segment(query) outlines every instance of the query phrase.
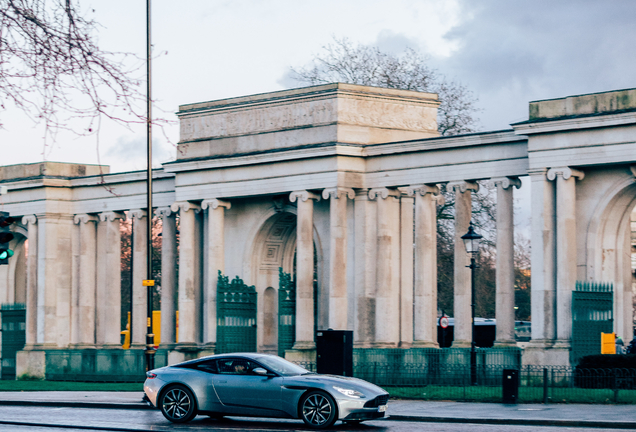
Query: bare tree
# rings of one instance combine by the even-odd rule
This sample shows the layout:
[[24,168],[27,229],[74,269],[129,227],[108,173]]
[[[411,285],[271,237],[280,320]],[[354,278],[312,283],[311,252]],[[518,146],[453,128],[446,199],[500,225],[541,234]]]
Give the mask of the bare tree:
[[[139,82],[132,78],[132,70],[127,70],[123,62],[129,54],[108,52],[100,49],[94,37],[98,23],[85,17],[72,0],[0,0],[0,108],[3,112],[11,107],[20,109],[37,123],[44,124],[46,131],[45,136],[54,136],[58,130],[70,130],[79,135],[88,135],[96,131],[102,118],[108,118],[124,124],[145,122],[145,110],[136,108],[135,103],[144,99],[144,95],[138,91]],[[78,125],[72,120],[85,120]]]
[[447,79],[427,64],[426,58],[416,51],[410,48],[397,55],[385,52],[376,47],[359,44],[355,45],[346,38],[334,38],[333,43],[324,46],[322,54],[317,55],[311,64],[299,69],[292,68],[292,78],[298,82],[312,85],[333,82],[341,82],[380,87],[438,93],[441,102],[438,112],[438,131],[445,136],[474,132],[478,120],[475,116],[477,109],[475,105],[477,100],[471,91],[461,84]]

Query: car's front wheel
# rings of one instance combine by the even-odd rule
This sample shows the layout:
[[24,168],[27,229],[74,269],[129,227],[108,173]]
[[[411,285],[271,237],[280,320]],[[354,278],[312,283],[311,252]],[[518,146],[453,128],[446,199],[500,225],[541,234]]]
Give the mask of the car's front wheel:
[[337,407],[335,402],[331,396],[324,392],[320,391],[310,391],[301,400],[301,415],[304,423],[313,428],[320,429],[329,427],[334,424],[337,419]]
[[196,416],[196,403],[192,393],[188,388],[179,385],[170,388],[165,391],[161,397],[160,406],[161,411],[165,418],[174,423],[182,423],[190,421]]

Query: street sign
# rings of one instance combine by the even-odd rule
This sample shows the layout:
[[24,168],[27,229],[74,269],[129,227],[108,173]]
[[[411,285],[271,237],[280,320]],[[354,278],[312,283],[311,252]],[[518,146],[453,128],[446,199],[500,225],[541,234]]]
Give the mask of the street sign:
[[439,326],[444,329],[446,329],[449,325],[449,320],[447,316],[444,315],[440,317],[439,322]]

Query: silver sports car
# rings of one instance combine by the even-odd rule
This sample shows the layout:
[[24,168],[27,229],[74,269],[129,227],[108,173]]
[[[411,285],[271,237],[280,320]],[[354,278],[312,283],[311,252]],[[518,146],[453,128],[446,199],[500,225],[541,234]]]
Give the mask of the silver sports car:
[[188,422],[198,414],[217,417],[229,415],[302,419],[309,426],[315,428],[326,428],[338,421],[356,423],[385,416],[389,394],[381,388],[360,379],[328,375],[318,375],[274,355],[245,353],[215,355],[153,370],[147,373],[144,390],[151,403],[162,411],[163,415],[172,422]]

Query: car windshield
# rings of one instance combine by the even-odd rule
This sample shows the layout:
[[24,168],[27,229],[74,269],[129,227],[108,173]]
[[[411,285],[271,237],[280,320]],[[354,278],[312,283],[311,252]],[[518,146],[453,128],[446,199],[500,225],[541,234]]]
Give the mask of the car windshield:
[[257,361],[259,362],[267,368],[283,376],[292,376],[306,374],[310,372],[302,367],[292,363],[279,357],[269,356],[258,357]]

